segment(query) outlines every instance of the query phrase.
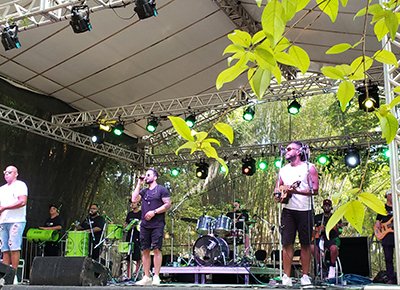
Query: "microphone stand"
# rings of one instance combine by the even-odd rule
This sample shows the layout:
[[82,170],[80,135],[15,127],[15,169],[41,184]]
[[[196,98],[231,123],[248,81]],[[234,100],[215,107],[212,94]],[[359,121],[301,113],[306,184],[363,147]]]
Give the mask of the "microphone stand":
[[90,217],[89,216],[86,218],[89,225],[90,230],[92,238],[92,242],[90,248],[90,255],[91,257],[93,253],[93,249],[95,248],[93,248],[95,240],[95,238],[93,228],[92,226]]
[[[282,236],[281,231],[283,231],[282,222],[282,203],[279,203],[278,208],[278,224],[279,230],[278,239],[279,247],[278,245],[279,255],[279,276],[282,281],[283,273],[283,258],[282,253],[283,255]],[[284,151],[281,145],[279,146],[280,150],[280,161],[281,167],[282,169],[283,161],[283,157]],[[278,179],[278,184],[279,186],[280,176],[280,170],[279,170],[277,175]]]

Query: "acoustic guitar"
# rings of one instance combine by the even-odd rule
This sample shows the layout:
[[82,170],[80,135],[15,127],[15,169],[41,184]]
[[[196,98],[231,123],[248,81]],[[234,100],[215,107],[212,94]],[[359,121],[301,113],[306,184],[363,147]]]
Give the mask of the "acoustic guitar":
[[296,181],[291,185],[290,186],[284,185],[280,185],[279,188],[279,192],[275,193],[275,197],[277,198],[280,203],[287,204],[292,195],[292,193],[288,192],[290,189],[294,189],[299,187],[301,183],[301,181]]
[[379,229],[375,224],[374,227],[374,233],[376,237],[378,240],[382,240],[388,233],[390,233],[394,232],[393,227],[393,217],[391,217],[387,222],[383,223],[381,223],[381,227]]

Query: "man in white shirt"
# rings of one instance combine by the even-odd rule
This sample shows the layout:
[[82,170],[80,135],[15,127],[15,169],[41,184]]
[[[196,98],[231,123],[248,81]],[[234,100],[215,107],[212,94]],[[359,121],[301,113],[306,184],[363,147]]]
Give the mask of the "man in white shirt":
[[18,173],[18,169],[14,166],[9,166],[3,171],[6,184],[0,187],[0,248],[3,254],[3,264],[10,265],[15,269],[17,269],[19,263],[21,246],[22,246],[22,236],[26,223],[26,207],[28,191],[27,187],[25,183],[17,179]]

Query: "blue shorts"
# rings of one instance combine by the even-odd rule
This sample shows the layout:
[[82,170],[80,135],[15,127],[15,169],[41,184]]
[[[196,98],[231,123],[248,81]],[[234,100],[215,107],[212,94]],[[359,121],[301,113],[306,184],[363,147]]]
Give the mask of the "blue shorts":
[[141,250],[145,250],[150,249],[150,250],[157,249],[161,250],[162,248],[164,231],[164,227],[152,228],[147,228],[141,227],[140,230],[140,238]]
[[6,223],[0,224],[0,248],[2,252],[14,251],[18,251],[21,250],[22,242],[22,237],[26,222],[17,222],[15,223]]

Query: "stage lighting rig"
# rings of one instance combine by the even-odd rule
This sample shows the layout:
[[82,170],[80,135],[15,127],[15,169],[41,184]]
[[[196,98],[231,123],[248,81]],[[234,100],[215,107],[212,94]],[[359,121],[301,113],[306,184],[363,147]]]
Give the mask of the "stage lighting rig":
[[193,128],[196,122],[196,116],[193,114],[191,114],[185,118],[185,121],[189,128]]
[[242,116],[245,121],[252,121],[254,119],[255,111],[255,107],[252,105],[249,106],[244,110],[243,115],[244,116]]
[[92,129],[92,133],[91,140],[92,142],[98,144],[102,144],[104,141],[104,132],[99,129],[99,127],[93,127]]
[[206,179],[208,175],[209,164],[204,161],[206,160],[202,159],[201,158],[200,162],[196,163],[197,168],[196,169],[196,176],[201,179]]
[[139,19],[143,20],[144,19],[154,16],[157,16],[158,14],[156,7],[155,0],[136,0],[135,2],[135,6],[134,10],[138,15]]
[[124,132],[125,127],[124,126],[123,122],[119,121],[112,129],[113,134],[117,136],[121,136]]
[[21,47],[17,34],[18,34],[18,26],[15,24],[8,25],[8,23],[3,29],[1,35],[1,39],[3,46],[6,51],[9,50],[16,48],[17,49]]
[[301,104],[299,102],[298,103],[294,90],[292,94],[293,96],[293,101],[289,104],[287,108],[288,112],[292,115],[295,115],[299,113],[300,112]]
[[352,146],[347,151],[345,157],[345,162],[346,166],[351,167],[349,168],[354,168],[358,166],[360,164],[361,160],[359,152],[356,148]]
[[256,172],[256,160],[249,155],[246,155],[246,157],[242,159],[242,172],[244,175],[251,176]]
[[71,17],[70,24],[75,34],[76,33],[81,33],[92,30],[92,28],[89,17],[89,7],[86,5],[82,5],[80,6],[73,6],[71,10]]
[[379,89],[377,85],[375,84],[369,84],[368,87],[368,95],[367,92],[367,88],[365,85],[357,88],[358,94],[359,92],[358,99],[359,105],[359,109],[363,110],[366,112],[371,112],[380,107],[379,98],[379,92],[378,94]]
[[159,123],[157,118],[155,117],[154,117],[150,119],[147,124],[146,129],[148,132],[153,133],[155,132]]
[[177,177],[180,173],[181,169],[180,171],[180,168],[176,167],[172,168],[170,170],[170,175],[173,177]]

